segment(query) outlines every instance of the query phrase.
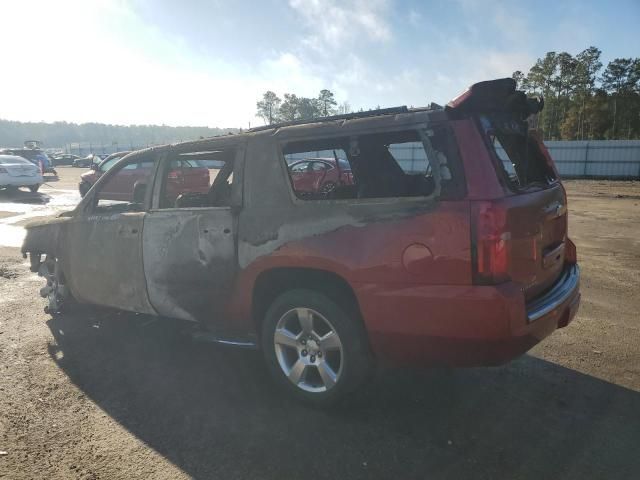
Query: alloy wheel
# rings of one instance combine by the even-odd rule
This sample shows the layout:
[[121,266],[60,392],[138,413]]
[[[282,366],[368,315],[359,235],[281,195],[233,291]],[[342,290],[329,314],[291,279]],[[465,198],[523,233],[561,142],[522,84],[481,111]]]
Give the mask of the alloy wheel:
[[334,387],[340,378],[344,367],[344,356],[343,347],[337,331],[326,317],[315,310],[308,308],[294,308],[283,314],[277,323],[274,335],[274,341],[275,351],[279,366],[286,377],[299,388],[307,392],[318,393],[327,391]]

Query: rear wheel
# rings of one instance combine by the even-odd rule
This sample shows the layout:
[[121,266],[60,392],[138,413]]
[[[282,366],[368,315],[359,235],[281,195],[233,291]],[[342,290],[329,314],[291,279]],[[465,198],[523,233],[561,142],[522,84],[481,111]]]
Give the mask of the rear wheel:
[[277,297],[268,310],[262,326],[262,347],[267,364],[274,379],[285,389],[299,399],[317,406],[327,406],[335,403],[357,389],[367,377],[371,366],[371,359],[364,330],[357,320],[348,314],[348,310],[322,293],[303,288],[286,292]]

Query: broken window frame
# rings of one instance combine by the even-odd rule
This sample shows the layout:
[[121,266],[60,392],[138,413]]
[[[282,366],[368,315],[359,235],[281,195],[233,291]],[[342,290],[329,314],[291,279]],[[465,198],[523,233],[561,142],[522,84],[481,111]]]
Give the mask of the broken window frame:
[[[403,202],[404,203],[422,203],[426,201],[435,201],[439,199],[442,191],[439,165],[433,165],[436,158],[435,152],[429,140],[429,134],[432,130],[431,126],[425,122],[388,126],[380,126],[356,129],[347,129],[343,132],[336,131],[318,134],[301,135],[297,132],[290,133],[286,131],[276,133],[277,140],[276,147],[280,165],[289,191],[289,197],[294,204],[301,205],[312,205],[318,202],[325,204],[382,204]],[[300,198],[294,188],[293,181],[289,173],[285,153],[285,149],[288,144],[328,140],[333,139],[351,139],[368,135],[404,132],[406,131],[415,131],[421,139],[429,165],[432,171],[435,184],[433,192],[428,195],[375,197],[361,198],[318,198],[310,199]]]
[[[123,156],[118,162],[101,176],[96,183],[96,187],[93,192],[85,197],[76,210],[79,215],[112,215],[126,213],[148,212],[150,208],[150,198],[151,196],[149,186],[154,184],[159,164],[160,159],[156,157],[158,152],[152,151],[145,151],[139,154],[128,155]],[[98,205],[99,199],[99,194],[112,178],[131,164],[144,162],[149,160],[153,160],[154,164],[148,178],[144,201],[140,204],[140,208],[135,210],[127,210],[119,211],[115,209],[112,211],[102,211]]]
[[[243,205],[243,174],[247,139],[243,139],[239,141],[235,138],[234,141],[216,141],[211,143],[183,144],[169,147],[161,154],[154,178],[151,205],[148,211],[173,211],[215,209],[240,209]],[[170,167],[171,161],[176,160],[180,154],[202,152],[214,152],[219,150],[235,150],[233,157],[233,166],[231,188],[231,195],[229,205],[209,206],[161,207],[165,175]]]

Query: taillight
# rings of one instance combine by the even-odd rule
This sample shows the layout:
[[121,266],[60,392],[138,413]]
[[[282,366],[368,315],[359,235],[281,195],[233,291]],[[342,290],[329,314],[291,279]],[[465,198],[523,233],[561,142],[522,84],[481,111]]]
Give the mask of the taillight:
[[473,283],[478,284],[497,284],[505,282],[510,279],[509,273],[511,257],[511,235],[507,228],[507,211],[501,204],[485,201],[472,203],[472,220],[474,227],[472,239],[473,245]]
[[566,208],[565,216],[566,234],[565,247],[564,254],[565,262],[571,264],[577,264],[577,252],[576,247],[572,240],[568,236],[568,210],[567,195],[566,190],[563,185],[562,187],[564,204]]
[[167,176],[168,179],[177,180],[181,178],[180,172],[178,171],[170,171]]

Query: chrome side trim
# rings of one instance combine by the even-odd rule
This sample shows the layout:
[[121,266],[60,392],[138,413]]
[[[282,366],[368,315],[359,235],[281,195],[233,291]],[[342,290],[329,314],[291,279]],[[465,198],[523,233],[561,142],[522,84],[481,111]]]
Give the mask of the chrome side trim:
[[198,331],[190,333],[192,340],[197,342],[212,343],[248,349],[257,349],[258,345],[251,339],[241,339],[227,338],[220,336],[213,332],[209,331]]
[[531,301],[526,307],[528,321],[531,322],[535,321],[554,310],[572,296],[579,286],[580,280],[580,270],[577,264],[564,270],[561,276],[552,288],[545,294]]

